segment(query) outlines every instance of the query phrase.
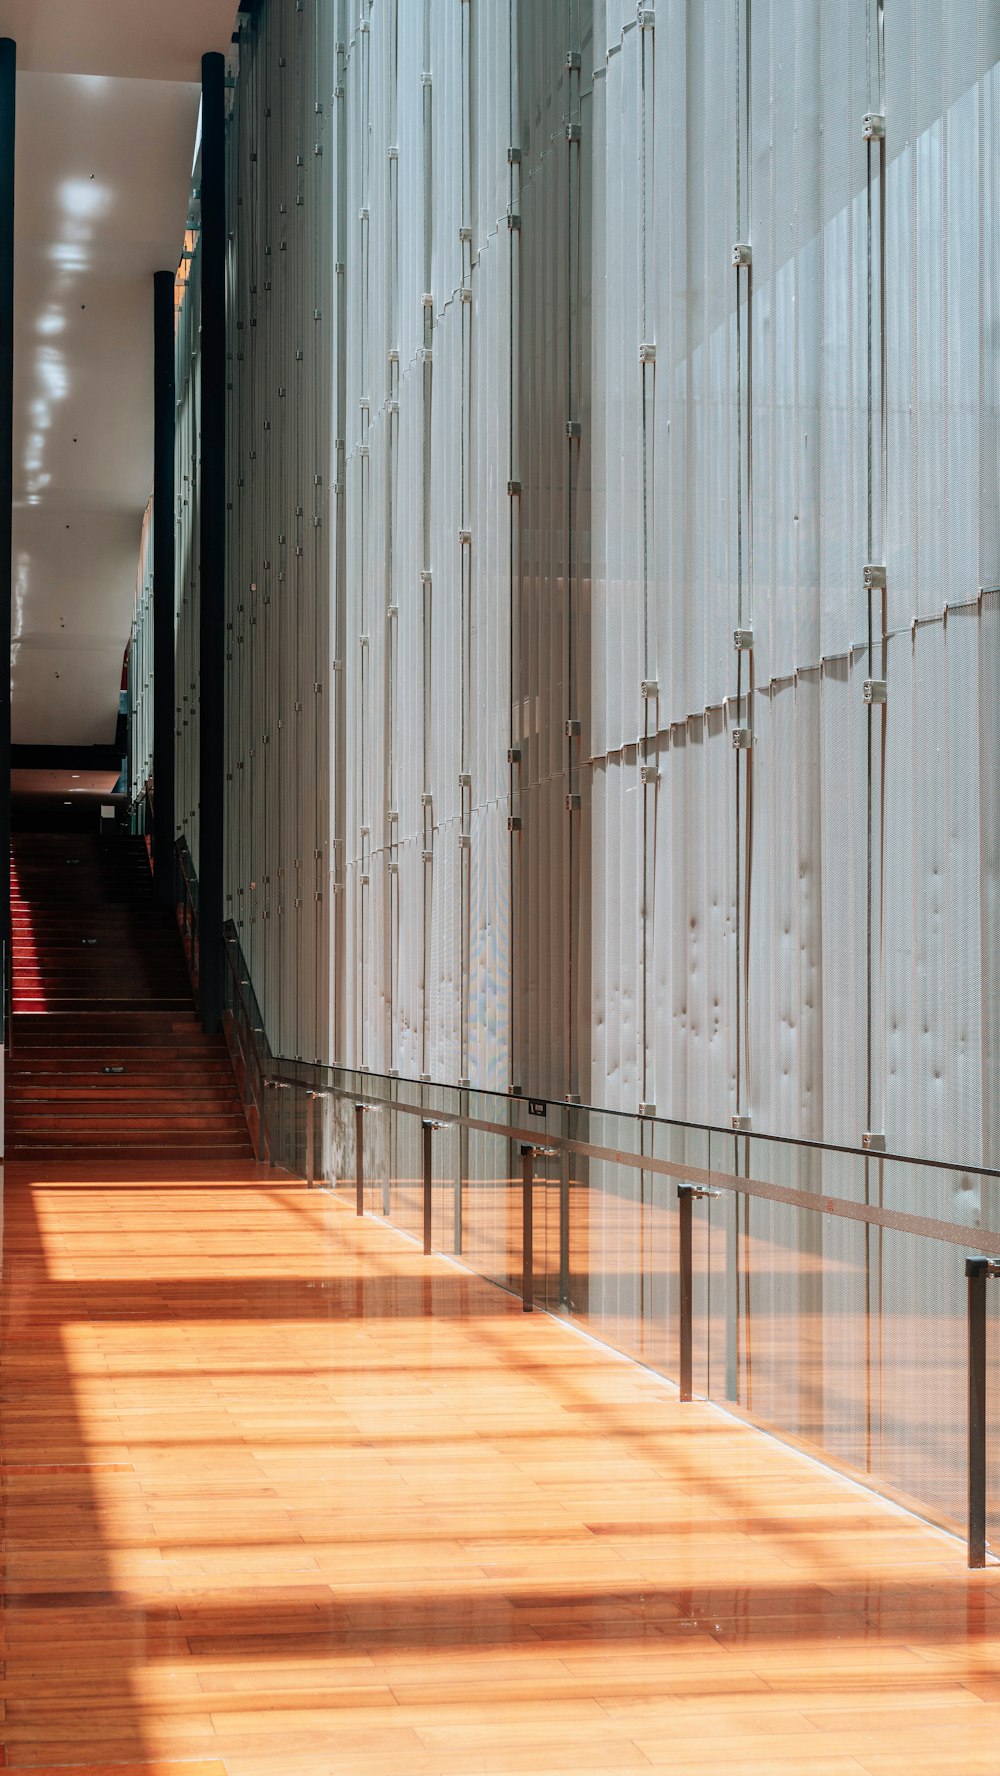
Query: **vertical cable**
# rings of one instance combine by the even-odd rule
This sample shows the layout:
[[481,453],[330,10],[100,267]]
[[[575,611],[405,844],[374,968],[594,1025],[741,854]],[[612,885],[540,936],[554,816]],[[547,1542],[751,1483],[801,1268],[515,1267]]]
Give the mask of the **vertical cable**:
[[346,82],[347,78],[346,43],[347,0],[338,0],[336,57],[337,69],[337,130],[335,174],[336,255],[335,272],[336,346],[334,437],[334,484],[336,537],[334,606],[333,689],[331,700],[334,710],[334,783],[332,799],[333,820],[331,874],[334,905],[333,961],[333,1056],[353,1059],[348,1041],[346,948],[347,934],[344,877],[346,838],[347,767],[346,644],[346,592],[347,580],[345,464],[347,358],[347,171],[348,159]]
[[462,537],[470,540],[460,546],[461,580],[460,643],[460,774],[459,870],[460,932],[459,1080],[471,1078],[470,1044],[472,835],[471,822],[474,789],[470,772],[472,591],[473,549],[480,539],[470,537],[469,478],[471,452],[472,350],[472,311],[471,292],[473,261],[471,185],[471,58],[469,6],[461,3],[461,190],[460,235],[462,257],[461,334],[460,523]]
[[[509,613],[509,732],[508,852],[510,928],[508,967],[508,1091],[519,1086],[521,1074],[521,1036],[519,967],[523,885],[520,835],[516,823],[520,817],[520,791],[524,741],[520,716],[521,528],[521,476],[519,434],[520,397],[519,393],[520,231],[508,225],[508,296],[509,352],[508,405]],[[508,0],[508,217],[520,214],[520,146],[517,95],[517,58],[520,23],[518,0]]]
[[385,916],[384,954],[386,1019],[385,1067],[394,1072],[398,1065],[396,993],[398,894],[398,865],[395,848],[396,833],[390,815],[396,808],[396,726],[397,626],[391,613],[397,607],[395,549],[396,502],[395,495],[396,455],[398,424],[398,355],[395,351],[398,323],[398,242],[399,218],[398,123],[398,62],[399,0],[391,0],[389,19],[389,139],[386,302],[386,341],[390,348],[386,366],[385,522],[386,526],[385,571],[386,634],[383,799],[383,836],[387,866],[382,875]]
[[[358,1002],[357,1049],[360,1066],[365,1066],[368,1046],[368,1002],[370,933],[367,843],[371,821],[368,744],[369,710],[369,653],[370,621],[368,575],[370,540],[368,518],[370,491],[369,451],[370,445],[370,407],[359,403],[357,486],[358,578],[359,629],[358,634],[358,724],[360,833],[354,873],[358,939],[355,987]],[[359,244],[360,288],[358,339],[358,370],[362,398],[367,395],[370,372],[371,286],[370,158],[371,148],[370,28],[363,11],[354,52],[360,62],[360,179]]]
[[[640,29],[640,106],[639,127],[640,197],[640,352],[641,544],[643,680],[649,682],[657,679],[650,627],[650,536],[655,394],[655,343],[651,338],[648,283],[648,246],[651,229],[650,166],[653,162],[654,100],[654,35],[652,29]],[[640,750],[642,822],[642,903],[640,911],[640,1106],[649,1113],[655,1106],[655,1090],[651,1089],[650,971],[655,893],[656,831],[659,788],[655,762],[651,770],[650,740],[654,740],[658,722],[652,722],[653,698],[643,696],[643,743]]]
[[[753,285],[750,165],[752,156],[751,82],[751,0],[735,0],[736,111],[735,217],[737,241],[746,248],[746,255],[736,257],[735,358],[736,413],[736,629],[752,628],[753,518],[752,487],[752,301]],[[752,850],[752,745],[737,746],[733,763],[735,778],[735,894],[734,917],[735,959],[735,1113],[739,1119],[750,1105],[749,1047],[750,893]],[[748,666],[744,668],[744,648],[738,645],[736,663],[736,727],[753,730],[753,684],[752,649],[748,650]]]
[[574,929],[577,900],[577,822],[573,814],[578,800],[574,793],[574,755],[581,747],[569,732],[575,715],[574,636],[577,600],[575,583],[577,550],[574,473],[581,457],[580,420],[573,403],[579,399],[574,372],[576,341],[574,303],[579,287],[577,272],[578,235],[574,206],[579,191],[580,71],[575,0],[568,0],[568,34],[573,60],[567,71],[567,124],[576,125],[576,131],[567,128],[566,241],[567,302],[566,341],[567,414],[571,421],[565,447],[566,482],[565,605],[565,659],[567,736],[565,745],[567,806],[564,894],[566,925],[565,943],[566,1097],[570,1103],[579,1101],[574,966],[575,960]]
[[[432,340],[433,311],[424,307],[422,366],[423,422],[422,494],[423,670],[422,755],[423,808],[422,812],[423,854],[423,908],[421,1074],[429,1078],[431,933],[433,881],[433,830],[431,720],[432,695],[433,591],[431,550]],[[430,0],[423,0],[422,96],[423,152],[423,290],[430,290],[432,269],[433,201],[432,75],[430,67]]]

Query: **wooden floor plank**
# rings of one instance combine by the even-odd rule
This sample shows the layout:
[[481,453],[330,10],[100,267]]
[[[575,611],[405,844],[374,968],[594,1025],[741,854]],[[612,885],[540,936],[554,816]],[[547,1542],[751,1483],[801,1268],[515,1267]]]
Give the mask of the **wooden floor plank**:
[[967,1574],[960,1545],[704,1404],[681,1407],[671,1388],[444,1260],[427,1259],[389,1229],[247,1161],[8,1163],[0,1311],[0,1508],[5,1546],[0,1737],[8,1768],[92,1776],[527,1776],[555,1771],[605,1776],[665,1767],[675,1776],[972,1776],[995,1767],[1000,1713],[1000,1584],[994,1571]]

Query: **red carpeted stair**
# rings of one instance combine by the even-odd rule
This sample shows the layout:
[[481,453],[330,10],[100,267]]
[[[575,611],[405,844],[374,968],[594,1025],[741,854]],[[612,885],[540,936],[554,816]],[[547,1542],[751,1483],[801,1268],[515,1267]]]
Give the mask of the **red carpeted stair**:
[[113,1155],[251,1157],[251,1144],[223,1038],[203,1035],[194,1009],[180,940],[173,918],[155,903],[144,840],[28,832],[14,837],[12,879],[13,971],[13,1052],[6,1073],[6,1150],[9,1157],[99,1157]]

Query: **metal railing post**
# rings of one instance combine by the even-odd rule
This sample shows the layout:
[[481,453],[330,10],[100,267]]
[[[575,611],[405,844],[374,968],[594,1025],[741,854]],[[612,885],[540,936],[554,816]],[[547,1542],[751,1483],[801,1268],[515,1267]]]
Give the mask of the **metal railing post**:
[[255,1151],[257,1162],[264,1165],[267,1161],[268,1151],[268,1117],[266,1081],[261,1077],[258,1082],[258,1093],[257,1104],[258,1112]]
[[719,1190],[680,1183],[677,1187],[679,1215],[678,1238],[679,1286],[679,1397],[682,1404],[692,1401],[693,1360],[693,1199],[719,1196]]
[[264,1078],[261,1083],[261,1103],[264,1126],[264,1151],[268,1163],[272,1168],[275,1164],[274,1155],[273,1120],[271,1109],[273,1094],[268,1080]]
[[521,1144],[522,1170],[522,1305],[525,1312],[533,1312],[534,1282],[533,1255],[533,1209],[534,1157],[557,1157],[559,1150],[534,1144]]
[[306,1170],[307,1188],[312,1189],[314,1185],[314,1143],[315,1109],[316,1096],[315,1092],[309,1091],[306,1095]]
[[469,1130],[461,1125],[457,1132],[457,1163],[453,1191],[453,1250],[456,1255],[461,1255],[463,1250],[463,1201],[464,1181],[468,1174],[469,1167],[468,1162]]
[[968,1295],[968,1565],[969,1569],[984,1568],[987,1563],[986,1521],[987,1517],[987,1461],[986,1367],[987,1279],[1000,1275],[1000,1264],[978,1255],[965,1258]]
[[560,1170],[559,1195],[559,1303],[567,1311],[570,1306],[570,1156],[564,1149]]
[[525,1312],[533,1312],[533,1221],[534,1145],[521,1144],[522,1170],[522,1305]]
[[678,1185],[679,1222],[678,1229],[679,1263],[679,1395],[681,1402],[690,1402],[692,1397],[693,1270],[692,1245],[692,1190],[690,1186]]
[[432,1148],[434,1130],[442,1125],[438,1122],[426,1119],[422,1120],[423,1143],[423,1250],[426,1256],[432,1252]]
[[361,1103],[355,1103],[356,1132],[356,1215],[360,1218],[364,1213],[364,1137],[363,1133],[365,1106]]

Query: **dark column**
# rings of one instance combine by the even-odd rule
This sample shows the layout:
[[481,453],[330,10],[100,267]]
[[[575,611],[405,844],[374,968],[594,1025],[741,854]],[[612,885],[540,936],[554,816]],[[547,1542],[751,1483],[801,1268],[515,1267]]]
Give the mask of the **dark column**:
[[153,500],[153,671],[154,877],[159,901],[169,906],[174,898],[175,800],[175,510],[175,274],[163,271],[154,274],[154,477]]
[[208,54],[202,60],[201,237],[202,320],[201,325],[200,650],[200,807],[198,852],[201,1016],[204,1030],[212,1033],[219,1028],[223,1005],[223,983],[224,649],[226,346],[225,279],[226,243],[225,188],[225,63],[222,54]]
[[9,662],[0,675],[0,938],[3,942],[6,967],[10,968],[11,701],[10,683],[12,572],[13,432],[13,409],[14,201],[16,44],[9,38],[0,39],[0,656]]

